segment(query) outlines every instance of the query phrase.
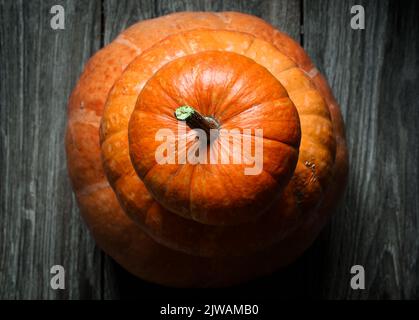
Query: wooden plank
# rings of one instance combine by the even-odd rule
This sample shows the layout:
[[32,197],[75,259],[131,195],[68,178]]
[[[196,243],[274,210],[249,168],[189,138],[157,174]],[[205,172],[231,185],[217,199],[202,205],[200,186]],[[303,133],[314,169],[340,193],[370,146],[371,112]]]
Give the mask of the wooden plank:
[[283,0],[279,1],[261,0],[253,0],[249,1],[241,0],[214,1],[206,0],[193,1],[175,0],[165,0],[153,1],[149,0],[135,1],[124,1],[104,0],[104,14],[105,26],[104,35],[105,43],[108,43],[116,37],[122,30],[138,21],[153,18],[175,12],[184,11],[237,11],[252,14],[260,17],[264,19],[285,32],[298,41],[300,37],[300,0]]
[[[305,47],[321,71],[325,73],[342,108],[346,124],[350,155],[350,179],[342,209],[333,219],[329,233],[325,233],[321,251],[325,262],[323,270],[319,270],[325,298],[346,298],[350,299],[371,298],[417,298],[419,294],[419,238],[418,185],[419,140],[416,123],[419,118],[419,40],[417,36],[419,29],[417,14],[419,7],[416,1],[324,1],[304,1],[304,29]],[[364,266],[366,274],[366,290],[352,290],[349,285],[351,276],[349,270],[355,263]],[[365,7],[365,30],[352,30],[350,26],[350,7],[359,3]]]
[[[0,94],[1,150],[0,171],[2,178],[0,182],[1,223],[0,232],[0,299],[68,299],[101,297],[101,256],[80,218],[67,175],[64,147],[64,136],[67,99],[82,69],[83,64],[100,45],[100,1],[12,1],[0,0],[0,57],[1,71]],[[56,264],[63,265],[66,271],[66,290],[51,290],[50,285],[50,267]],[[59,3],[65,8],[65,30],[53,30],[50,26],[50,7]]]
[[278,1],[264,0],[232,0],[216,1],[202,0],[198,1],[168,0],[160,0],[156,2],[156,9],[155,11],[157,15],[165,15],[173,12],[186,11],[236,11],[251,14],[262,18],[288,34],[299,42],[300,36],[300,0],[282,0]]
[[107,44],[116,38],[119,33],[131,25],[139,21],[155,17],[155,5],[156,1],[150,0],[130,1],[104,0],[103,3],[104,37],[104,43]]

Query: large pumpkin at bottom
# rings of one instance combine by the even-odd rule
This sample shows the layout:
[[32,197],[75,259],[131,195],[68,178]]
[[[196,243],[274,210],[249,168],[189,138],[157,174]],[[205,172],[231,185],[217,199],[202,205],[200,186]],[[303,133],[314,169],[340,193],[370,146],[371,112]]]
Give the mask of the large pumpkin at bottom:
[[[311,244],[329,217],[345,187],[347,172],[347,153],[343,124],[338,106],[326,82],[297,43],[259,18],[235,12],[216,13],[184,12],[138,23],[129,28],[91,58],[70,98],[66,139],[66,146],[69,172],[82,214],[99,246],[130,272],[145,280],[172,286],[221,286],[230,285],[271,272],[293,261]],[[172,150],[175,161],[192,149],[191,158],[196,159],[196,147],[205,151],[204,162],[159,162],[156,155],[162,143],[157,137],[162,129],[177,132],[166,145],[166,150]],[[247,175],[249,164],[245,160],[256,154],[257,146],[262,146],[259,170]],[[227,162],[211,162],[209,156],[214,149]],[[214,131],[215,139],[203,145],[198,132],[209,138]],[[231,148],[230,140],[221,138],[232,133],[232,141],[237,138],[238,144]],[[248,146],[250,156],[234,157]]]

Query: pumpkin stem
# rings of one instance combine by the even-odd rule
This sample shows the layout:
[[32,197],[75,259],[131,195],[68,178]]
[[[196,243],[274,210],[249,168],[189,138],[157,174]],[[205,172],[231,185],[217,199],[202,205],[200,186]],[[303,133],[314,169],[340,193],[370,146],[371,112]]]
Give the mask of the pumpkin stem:
[[186,121],[187,125],[192,129],[198,128],[204,130],[208,139],[210,136],[210,129],[218,129],[219,125],[216,120],[211,117],[204,117],[197,111],[193,107],[186,105],[183,106],[179,107],[175,110],[175,116],[178,120],[182,121]]

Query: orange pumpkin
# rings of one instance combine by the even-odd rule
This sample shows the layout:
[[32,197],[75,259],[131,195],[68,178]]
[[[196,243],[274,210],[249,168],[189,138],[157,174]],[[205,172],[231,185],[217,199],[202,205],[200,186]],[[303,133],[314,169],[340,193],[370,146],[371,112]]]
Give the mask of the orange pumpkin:
[[[173,286],[218,286],[234,284],[272,271],[293,261],[311,244],[330,215],[344,189],[347,173],[347,153],[343,124],[338,106],[325,80],[317,71],[301,47],[288,37],[257,17],[234,12],[218,13],[187,12],[141,22],[124,31],[116,40],[96,54],[88,63],[70,99],[66,143],[69,172],[82,214],[100,247],[130,272],[146,280]],[[184,137],[191,137],[191,116],[202,129],[216,128],[217,138],[202,149],[209,151],[217,150],[223,155],[231,146],[222,142],[223,130],[238,129],[243,151],[244,147],[244,130],[263,129],[263,136],[250,135],[250,149],[254,151],[258,142],[263,146],[262,169],[259,174],[245,175],[245,164],[232,163],[232,154],[226,153],[230,163],[165,164],[157,163],[156,152],[162,142],[155,139],[160,129],[184,130]],[[194,140],[181,144],[181,135],[176,135],[172,142],[174,152],[177,156],[191,146]],[[192,106],[187,123],[180,121],[175,110],[184,105]]]

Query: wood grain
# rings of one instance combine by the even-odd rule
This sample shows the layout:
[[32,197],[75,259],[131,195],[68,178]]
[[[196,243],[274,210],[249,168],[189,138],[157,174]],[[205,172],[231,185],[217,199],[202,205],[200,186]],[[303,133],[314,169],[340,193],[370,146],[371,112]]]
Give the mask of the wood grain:
[[[320,70],[325,73],[340,104],[345,119],[350,155],[350,178],[342,210],[335,215],[322,246],[325,269],[319,270],[325,298],[371,299],[386,298],[419,298],[419,255],[418,166],[419,136],[415,125],[419,118],[419,24],[417,16],[419,9],[417,1],[304,1],[304,14],[305,48]],[[366,290],[353,290],[349,287],[351,266],[356,264],[363,265],[366,273]],[[365,9],[365,30],[351,30],[350,25],[350,7],[361,3]]]
[[[101,256],[81,219],[71,190],[67,173],[63,140],[66,121],[66,111],[67,99],[82,69],[84,63],[93,52],[99,48],[100,32],[98,21],[100,22],[100,1],[61,2],[65,9],[66,19],[65,30],[52,30],[50,26],[50,9],[57,1],[11,1],[5,0],[0,2],[1,37],[0,42],[1,80],[0,84],[1,160],[0,200],[1,206],[0,247],[0,299],[20,299],[35,298],[56,299],[101,298]],[[56,264],[63,265],[66,271],[66,290],[52,290],[50,286],[50,267]]]
[[[0,0],[0,175],[0,299],[90,299],[139,298],[145,294],[157,298],[187,296],[213,297],[214,291],[180,291],[149,284],[131,276],[97,248],[80,218],[67,176],[63,139],[66,119],[67,99],[87,59],[102,46],[113,40],[119,32],[137,21],[183,10],[223,11],[232,10],[256,14],[301,41],[318,68],[326,75],[341,106],[345,120],[350,151],[350,175],[348,188],[340,209],[314,245],[296,262],[281,272],[237,287],[216,291],[217,296],[260,297],[282,298],[305,297],[348,299],[387,298],[419,298],[419,238],[418,185],[419,139],[415,125],[419,117],[419,23],[416,14],[419,10],[418,2],[380,1],[285,0],[281,1],[257,0],[246,1],[170,0],[20,1]],[[53,291],[50,287],[50,266],[61,263],[66,269],[66,290]],[[364,265],[366,272],[366,290],[353,291],[350,287],[350,267],[355,264]],[[50,7],[55,4],[63,4],[66,14],[66,30],[53,31],[50,27]],[[355,4],[363,4],[366,12],[366,30],[350,29],[350,7]],[[304,35],[299,34],[304,24]]]

